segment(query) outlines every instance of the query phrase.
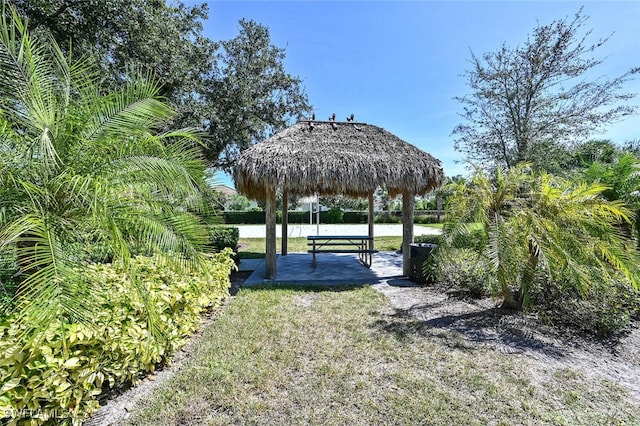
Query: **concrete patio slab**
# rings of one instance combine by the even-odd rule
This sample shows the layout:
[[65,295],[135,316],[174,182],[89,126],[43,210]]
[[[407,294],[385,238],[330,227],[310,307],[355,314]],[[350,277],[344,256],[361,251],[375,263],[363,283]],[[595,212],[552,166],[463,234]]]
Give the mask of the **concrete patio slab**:
[[252,275],[242,285],[246,287],[267,284],[330,285],[361,284],[375,284],[385,282],[409,282],[402,275],[402,255],[395,252],[381,252],[374,255],[371,268],[365,267],[358,259],[357,254],[338,254],[322,253],[317,255],[317,267],[312,267],[312,255],[304,253],[295,253],[284,256],[277,255],[277,279],[266,280],[264,262],[258,265]]
[[260,265],[264,263],[264,258],[256,258],[254,259],[241,259],[241,260],[238,266],[238,272],[245,272],[254,271],[260,267]]

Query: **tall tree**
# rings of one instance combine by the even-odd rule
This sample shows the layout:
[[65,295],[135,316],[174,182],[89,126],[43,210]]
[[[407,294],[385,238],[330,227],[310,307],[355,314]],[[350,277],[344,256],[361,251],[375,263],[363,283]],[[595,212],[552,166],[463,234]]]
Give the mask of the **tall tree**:
[[179,2],[168,4],[164,1],[132,0],[12,0],[18,11],[28,19],[28,27],[31,32],[42,29],[47,30],[65,51],[70,47],[76,57],[92,57],[103,71],[102,79],[107,88],[113,89],[126,80],[130,71],[135,68],[145,68],[153,73],[162,83],[162,94],[178,105],[185,103],[192,92],[201,92],[205,79],[211,76],[215,65],[215,51],[218,45],[202,35],[203,22],[208,16],[207,4],[188,7]]
[[310,107],[301,85],[301,80],[287,73],[284,67],[285,50],[271,44],[268,28],[253,21],[240,20],[240,33],[233,39],[221,42],[222,48],[217,57],[220,68],[206,95],[207,100],[214,110],[208,117],[209,142],[207,156],[211,160],[218,159],[218,166],[229,171],[240,152],[254,143],[260,141],[287,126],[290,120],[310,111]]
[[300,79],[287,73],[284,66],[285,51],[271,44],[268,28],[251,21],[240,20],[240,33],[230,41],[214,42],[203,35],[203,23],[208,17],[207,5],[185,6],[181,1],[150,0],[14,0],[18,10],[28,18],[30,29],[48,29],[60,46],[72,46],[75,56],[90,56],[101,66],[103,82],[107,88],[114,89],[127,80],[131,69],[148,69],[162,82],[160,94],[166,98],[177,112],[170,125],[174,127],[197,127],[205,130],[205,155],[211,165],[230,169],[240,151],[288,124],[291,119],[310,110]]
[[461,115],[465,122],[454,127],[455,147],[473,159],[511,167],[523,161],[531,161],[542,167],[553,158],[556,148],[586,139],[589,135],[621,117],[636,112],[634,108],[623,103],[635,95],[622,91],[624,85],[640,69],[635,68],[615,78],[589,80],[589,73],[604,60],[591,57],[594,52],[608,41],[608,37],[590,44],[587,40],[592,31],[582,32],[587,19],[581,9],[571,21],[567,18],[536,27],[523,45],[513,48],[503,44],[498,51],[486,53],[481,58],[472,53],[471,61],[473,68],[465,73],[472,94],[455,98],[464,105]]

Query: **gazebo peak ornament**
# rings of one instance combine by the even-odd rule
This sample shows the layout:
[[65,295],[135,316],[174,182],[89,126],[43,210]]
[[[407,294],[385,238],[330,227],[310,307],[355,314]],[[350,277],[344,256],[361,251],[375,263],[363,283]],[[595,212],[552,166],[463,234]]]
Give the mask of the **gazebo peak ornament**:
[[[266,202],[267,239],[266,246],[266,277],[274,280],[276,271],[275,242],[275,192],[280,189],[286,202],[288,195],[308,196],[318,193],[322,195],[344,195],[369,198],[369,235],[373,236],[373,194],[378,187],[385,187],[391,196],[403,194],[403,245],[405,275],[408,270],[409,245],[413,238],[413,208],[415,195],[424,195],[441,186],[445,176],[439,160],[380,127],[351,120],[346,122],[306,120],[301,121],[244,151],[237,162],[234,177],[237,190],[251,198]],[[282,255],[286,255],[286,238],[283,238]],[[286,213],[283,222],[283,228],[286,228]],[[283,212],[287,207],[284,201]]]

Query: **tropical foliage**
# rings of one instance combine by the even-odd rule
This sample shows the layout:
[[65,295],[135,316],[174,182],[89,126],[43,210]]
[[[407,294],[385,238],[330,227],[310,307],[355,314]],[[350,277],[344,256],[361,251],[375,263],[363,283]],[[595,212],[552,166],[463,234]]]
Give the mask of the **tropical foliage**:
[[185,336],[193,332],[200,322],[202,310],[217,304],[228,294],[229,272],[233,265],[231,250],[227,249],[197,267],[182,266],[159,255],[133,257],[127,269],[121,264],[91,265],[78,272],[79,278],[105,290],[97,297],[95,310],[89,324],[66,323],[56,320],[40,331],[27,334],[27,324],[16,320],[18,313],[0,320],[0,352],[3,356],[0,366],[0,418],[11,419],[19,424],[80,424],[85,417],[99,407],[97,396],[107,389],[131,382],[137,382],[143,372],[153,372],[156,364],[167,361],[177,348],[184,344]]
[[85,62],[68,62],[54,40],[43,41],[31,37],[13,9],[11,15],[3,14],[0,38],[0,106],[0,149],[3,154],[0,160],[0,212],[0,251],[14,251],[20,271],[20,283],[17,294],[18,310],[23,321],[26,317],[34,328],[45,327],[56,321],[84,321],[91,318],[94,306],[89,295],[96,294],[89,284],[80,278],[77,266],[97,255],[94,248],[103,247],[104,257],[126,263],[132,252],[178,252],[195,261],[208,241],[208,233],[197,214],[205,208],[199,189],[203,182],[204,166],[197,144],[197,134],[189,130],[158,133],[154,130],[172,116],[172,110],[158,98],[159,85],[148,75],[135,75],[119,90],[103,95],[91,70]]
[[637,290],[638,284],[636,272],[637,256],[621,233],[618,225],[629,222],[630,214],[620,201],[609,201],[601,196],[608,187],[597,183],[587,184],[570,182],[544,173],[534,173],[526,163],[505,171],[499,167],[492,176],[478,167],[469,180],[457,186],[450,205],[446,235],[447,244],[452,246],[456,240],[472,232],[470,224],[480,223],[488,241],[477,250],[490,261],[503,301],[503,306],[513,308],[530,304],[530,293],[540,272],[546,273],[551,282],[561,282],[584,295],[621,273]]
[[[636,214],[634,224],[636,236],[640,236],[640,194],[638,190],[640,186],[640,160],[638,156],[640,152],[633,143],[627,143],[623,145],[617,145],[608,140],[591,140],[574,147],[566,152],[564,161],[560,162],[560,168],[553,172],[546,168],[551,173],[571,179],[604,184],[608,188],[601,194],[610,201],[618,200],[624,202],[628,208],[634,210]],[[626,226],[627,233],[631,235],[631,229]]]
[[[140,373],[153,370],[155,364],[164,361],[198,325],[201,310],[216,304],[228,294],[229,274],[234,265],[229,248],[213,256],[209,254],[212,235],[202,219],[210,210],[203,196],[205,165],[198,132],[188,129],[168,131],[166,124],[175,113],[160,97],[160,84],[150,75],[131,71],[122,87],[105,93],[100,78],[88,61],[70,61],[47,33],[33,38],[14,9],[3,4],[0,37],[0,243],[2,306],[0,320],[0,417],[18,424],[77,423],[98,404],[94,398],[105,389],[138,379]],[[10,302],[6,296],[15,292]]]

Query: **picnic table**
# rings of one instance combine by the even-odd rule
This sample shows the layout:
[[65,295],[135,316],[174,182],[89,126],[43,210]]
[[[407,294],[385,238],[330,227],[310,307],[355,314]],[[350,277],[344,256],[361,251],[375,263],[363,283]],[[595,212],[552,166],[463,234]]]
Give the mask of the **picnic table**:
[[370,236],[317,236],[307,236],[308,241],[307,245],[309,247],[308,253],[312,253],[313,257],[312,264],[314,268],[317,262],[316,257],[316,253],[357,253],[361,262],[368,268],[372,265],[372,255],[379,251],[369,248],[370,244],[374,238]]

